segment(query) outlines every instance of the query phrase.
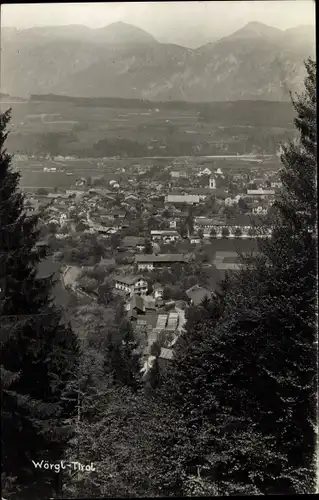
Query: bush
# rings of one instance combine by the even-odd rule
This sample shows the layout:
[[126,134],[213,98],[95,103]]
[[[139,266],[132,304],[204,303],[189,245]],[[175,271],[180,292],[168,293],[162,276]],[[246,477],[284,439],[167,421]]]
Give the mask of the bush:
[[84,275],[84,276],[81,277],[78,282],[79,287],[83,289],[85,292],[90,293],[91,293],[97,289],[98,285],[98,281],[95,279]]

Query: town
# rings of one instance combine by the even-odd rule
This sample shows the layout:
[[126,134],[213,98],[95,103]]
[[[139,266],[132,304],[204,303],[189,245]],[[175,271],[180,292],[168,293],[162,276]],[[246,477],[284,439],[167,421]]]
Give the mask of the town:
[[[152,343],[160,343],[159,359],[162,367],[174,357],[172,347],[183,330],[189,307],[200,305],[204,297],[210,297],[217,291],[226,271],[234,272],[241,267],[238,253],[248,254],[256,252],[256,235],[267,237],[271,235],[268,217],[282,186],[275,166],[277,159],[246,157],[238,159],[216,158],[199,162],[194,159],[178,159],[162,164],[161,168],[136,161],[125,169],[113,167],[113,179],[109,180],[111,173],[106,175],[73,177],[74,183],[68,189],[56,188],[25,188],[28,214],[41,213],[41,244],[50,248],[50,256],[40,265],[39,276],[50,273],[57,279],[56,302],[68,310],[70,292],[78,297],[78,304],[98,302],[105,305],[105,286],[114,300],[123,302],[124,308],[141,345],[141,370],[147,371],[152,359]],[[77,316],[73,309],[71,317]],[[54,167],[45,170],[54,171]]]

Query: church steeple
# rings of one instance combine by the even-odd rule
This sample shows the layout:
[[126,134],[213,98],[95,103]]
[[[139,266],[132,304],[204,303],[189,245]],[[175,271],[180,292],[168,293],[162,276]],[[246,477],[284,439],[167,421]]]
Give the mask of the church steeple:
[[209,179],[209,189],[216,189],[216,182],[215,178],[210,176]]

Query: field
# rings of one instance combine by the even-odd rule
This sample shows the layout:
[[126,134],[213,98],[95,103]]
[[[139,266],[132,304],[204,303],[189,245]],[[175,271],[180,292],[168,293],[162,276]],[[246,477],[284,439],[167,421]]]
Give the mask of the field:
[[[0,102],[0,106],[2,110],[12,107],[11,133],[8,140],[8,150],[27,154],[48,153],[84,157],[95,156],[97,142],[105,141],[116,146],[110,149],[103,145],[101,151],[108,152],[97,156],[111,156],[118,155],[132,157],[155,156],[179,156],[221,154],[251,153],[255,148],[274,155],[279,141],[291,137],[294,133],[291,114],[284,110],[282,119],[273,102],[269,104],[267,114],[263,106],[253,103],[232,103],[227,107],[227,103],[210,103],[210,115],[203,119],[203,105],[190,105],[168,107],[167,103],[149,103],[149,108],[145,107],[146,103],[142,101],[105,105],[89,105],[81,100],[54,101],[56,102],[31,100],[26,102],[8,103]],[[283,103],[276,103],[280,107]]]

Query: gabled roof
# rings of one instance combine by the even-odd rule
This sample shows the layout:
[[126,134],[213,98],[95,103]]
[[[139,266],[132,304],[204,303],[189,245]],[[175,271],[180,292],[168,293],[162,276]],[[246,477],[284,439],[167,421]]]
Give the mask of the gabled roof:
[[135,255],[135,262],[138,263],[142,263],[163,262],[187,262],[187,257],[183,254],[161,254],[157,255],[149,254],[144,254],[140,255]]
[[179,233],[175,230],[171,230],[167,229],[169,230],[151,230],[151,235],[160,235],[165,236],[163,235],[174,236],[179,236]]
[[132,285],[138,281],[142,279],[142,280],[146,281],[144,277],[142,276],[123,275],[119,275],[114,277],[114,280],[128,285]]
[[194,223],[197,225],[215,225],[213,224],[217,222],[210,218],[195,218]]
[[177,203],[189,202],[192,203],[199,203],[199,196],[190,194],[188,195],[172,195],[170,194],[166,196],[166,202]]
[[134,236],[125,236],[123,239],[123,246],[129,246],[144,245],[145,241],[146,240],[142,237]]

